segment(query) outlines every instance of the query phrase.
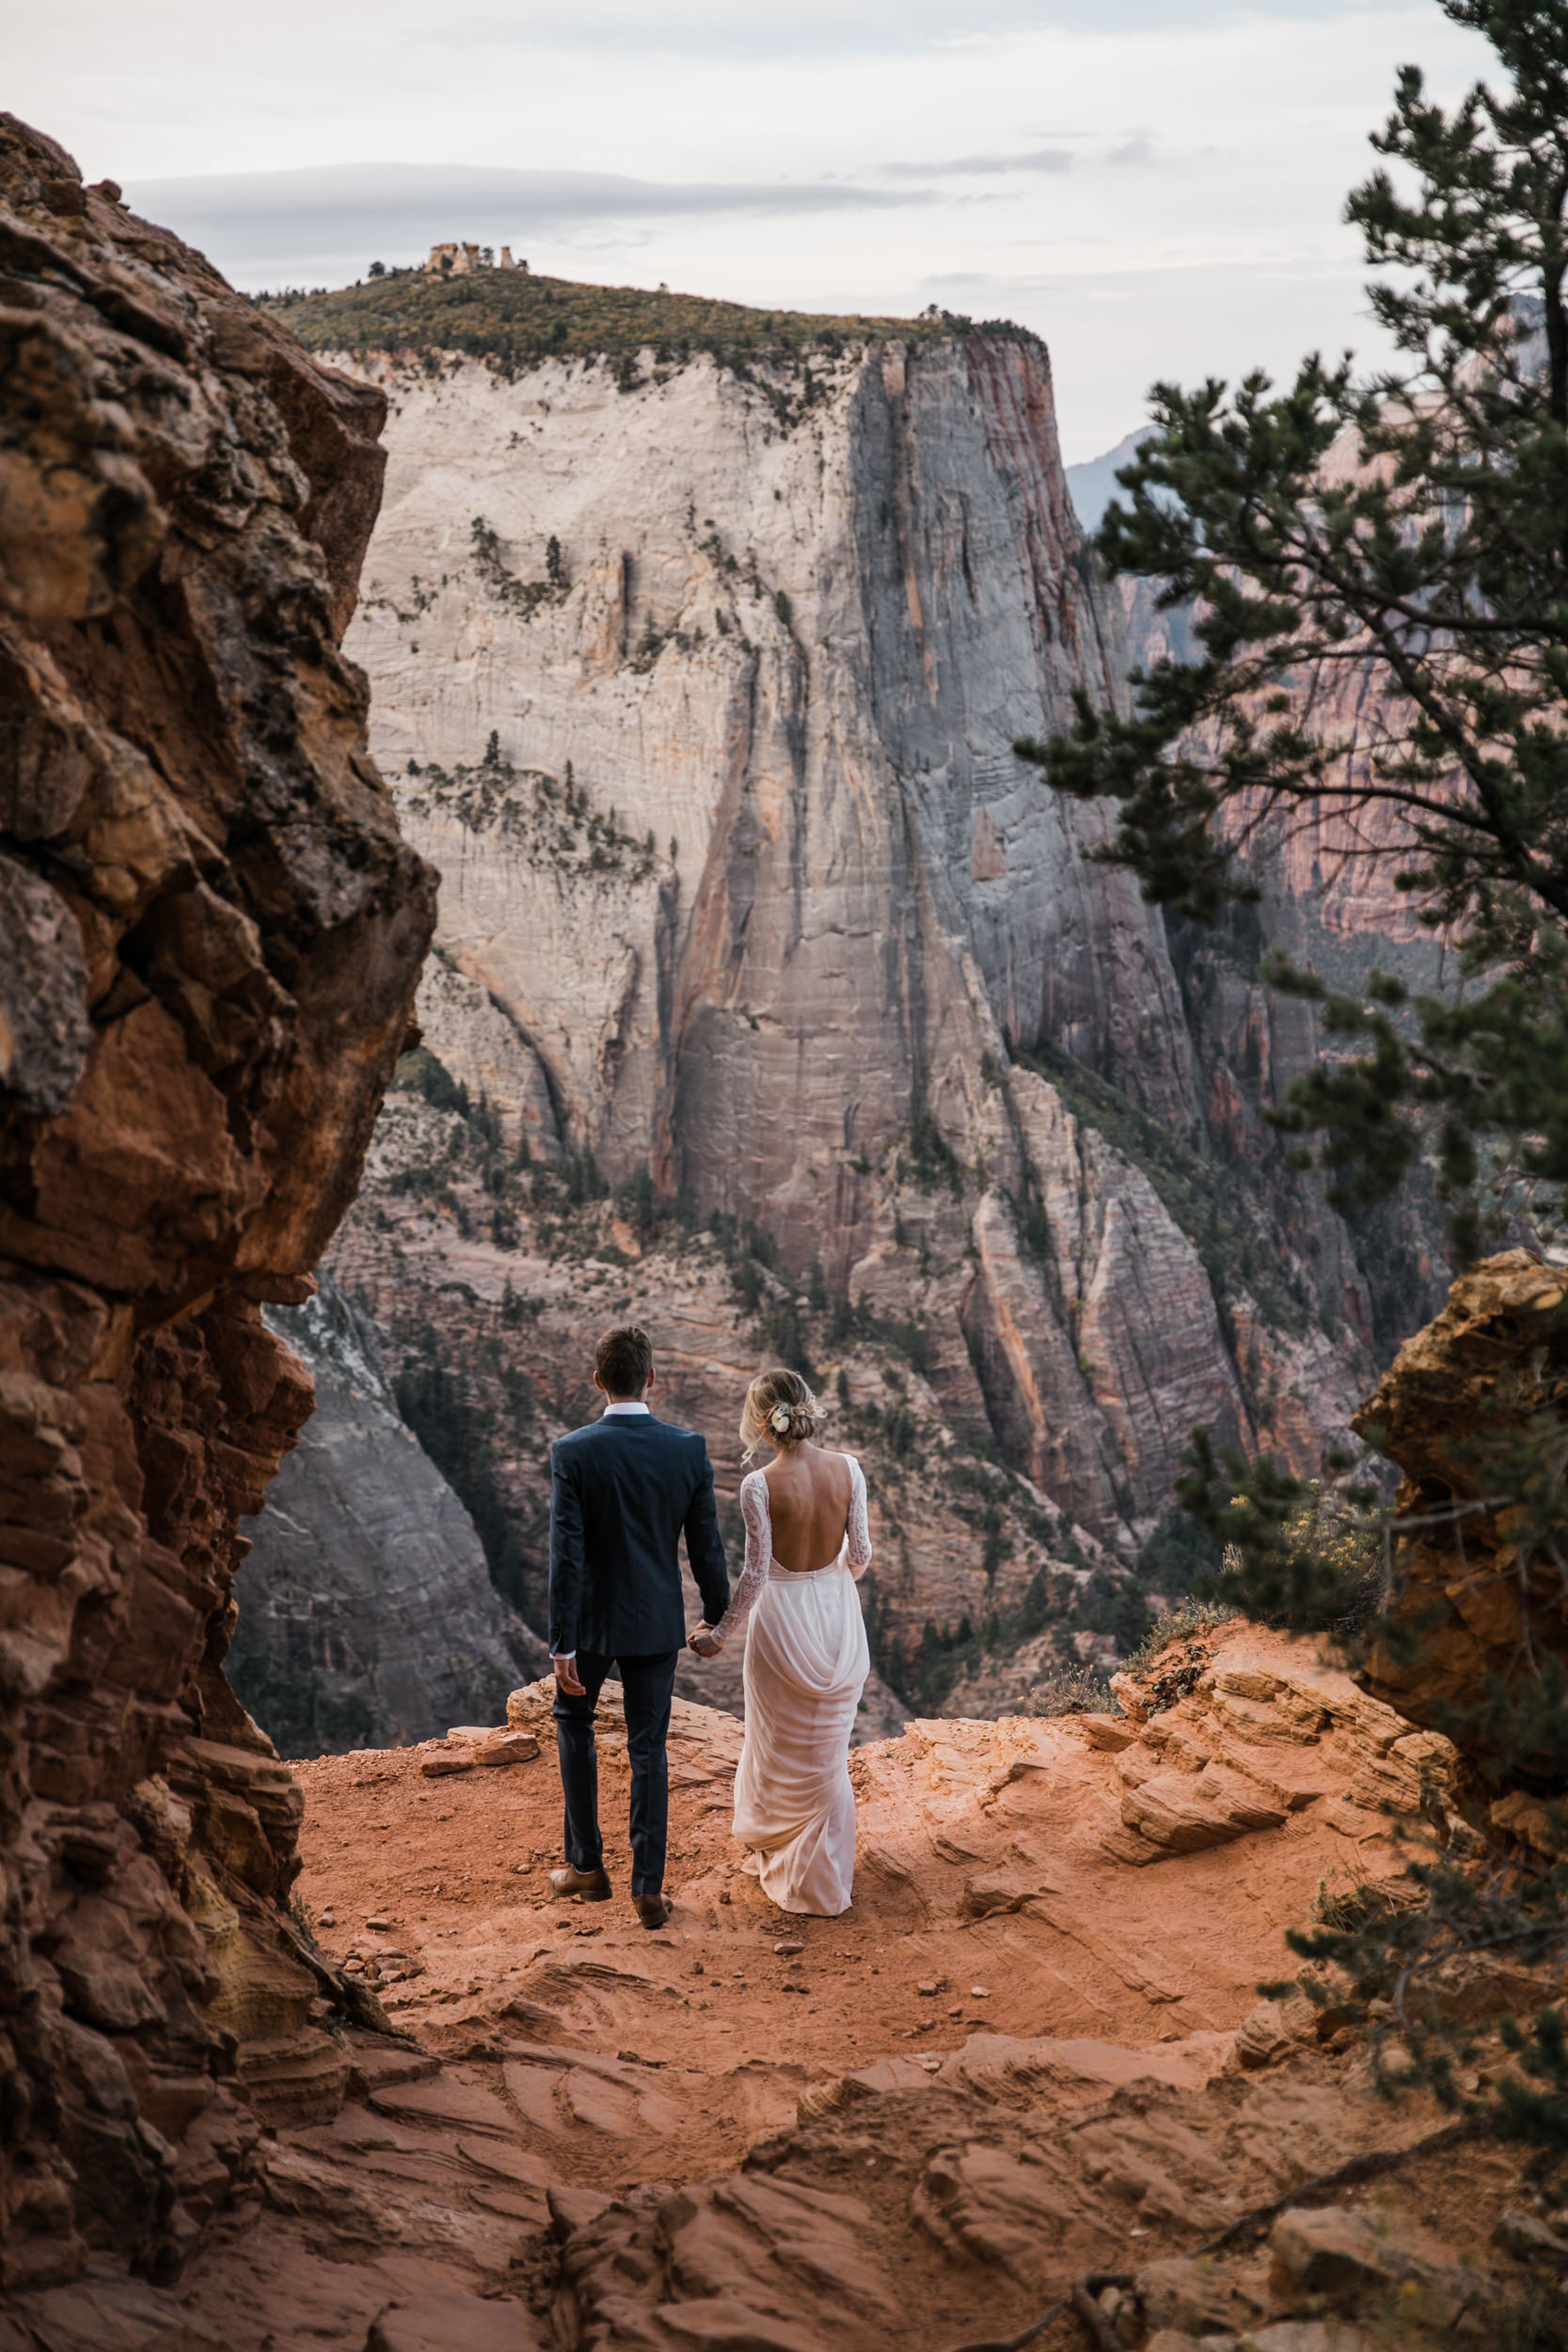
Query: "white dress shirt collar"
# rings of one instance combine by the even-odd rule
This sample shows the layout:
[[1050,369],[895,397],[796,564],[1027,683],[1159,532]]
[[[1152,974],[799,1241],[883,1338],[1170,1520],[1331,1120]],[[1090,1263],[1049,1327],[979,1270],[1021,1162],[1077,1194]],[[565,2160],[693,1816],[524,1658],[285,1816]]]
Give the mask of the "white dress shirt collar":
[[643,1400],[612,1400],[606,1404],[601,1417],[606,1418],[615,1415],[649,1415],[650,1406]]

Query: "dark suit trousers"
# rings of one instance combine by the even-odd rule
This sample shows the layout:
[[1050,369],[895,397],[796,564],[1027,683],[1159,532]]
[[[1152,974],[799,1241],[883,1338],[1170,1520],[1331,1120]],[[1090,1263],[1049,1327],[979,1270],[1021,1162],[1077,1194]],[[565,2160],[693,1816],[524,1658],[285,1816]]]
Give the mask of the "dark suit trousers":
[[604,1851],[599,1828],[597,1758],[594,1724],[599,1693],[612,1663],[620,1668],[631,1769],[630,1836],[633,1852],[632,1894],[660,1892],[663,1882],[668,1834],[668,1778],[666,1746],[678,1651],[617,1659],[578,1651],[576,1663],[585,1695],[573,1697],[557,1687],[554,1708],[564,1804],[564,1859],[578,1870],[601,1867]]

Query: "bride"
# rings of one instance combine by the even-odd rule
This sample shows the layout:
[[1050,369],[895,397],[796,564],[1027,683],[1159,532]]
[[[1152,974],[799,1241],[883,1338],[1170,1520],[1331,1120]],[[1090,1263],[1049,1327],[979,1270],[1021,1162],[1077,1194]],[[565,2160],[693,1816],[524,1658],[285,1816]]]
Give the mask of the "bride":
[[759,1375],[748,1390],[739,1428],[747,1460],[766,1439],[777,1458],[742,1480],[740,1501],[747,1538],[745,1566],[730,1605],[717,1628],[700,1624],[689,1638],[697,1656],[711,1657],[752,1616],[744,1661],[745,1736],[736,1784],[735,1835],[761,1857],[756,1875],[776,1906],[787,1912],[837,1916],[850,1905],[855,1852],[855,1804],[847,1772],[848,1743],[870,1661],[856,1581],[871,1562],[865,1482],[855,1457],[821,1449],[815,1441],[823,1416],[803,1378],[781,1368]]

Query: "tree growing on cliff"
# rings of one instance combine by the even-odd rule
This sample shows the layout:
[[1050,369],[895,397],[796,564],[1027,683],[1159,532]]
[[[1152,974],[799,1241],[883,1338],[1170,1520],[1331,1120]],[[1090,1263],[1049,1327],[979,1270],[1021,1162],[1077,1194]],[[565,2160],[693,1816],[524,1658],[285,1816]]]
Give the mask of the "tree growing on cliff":
[[[1353,995],[1275,958],[1265,977],[1318,1005],[1328,1048],[1280,1115],[1301,1164],[1324,1168],[1336,1204],[1368,1206],[1390,1196],[1422,1161],[1433,1166],[1462,1264],[1517,1219],[1560,1237],[1568,1198],[1568,66],[1564,0],[1438,0],[1446,16],[1489,40],[1501,73],[1445,110],[1406,66],[1376,150],[1385,160],[1346,206],[1379,277],[1369,292],[1396,359],[1371,378],[1311,357],[1282,389],[1261,375],[1153,392],[1154,432],[1126,469],[1097,543],[1110,569],[1155,580],[1164,607],[1191,606],[1194,656],[1133,676],[1129,709],[1103,711],[1080,695],[1069,736],[1016,747],[1063,792],[1115,803],[1119,822],[1101,857],[1136,871],[1148,898],[1202,922],[1258,894],[1253,852],[1302,824],[1351,856],[1384,862],[1447,954],[1448,982],[1414,997],[1396,977],[1376,973]],[[1568,1451],[1561,1395],[1495,1462],[1492,1499],[1540,1592],[1525,1601],[1526,1656],[1449,1729],[1495,1787],[1528,1760],[1537,1784],[1568,1790],[1568,1687],[1545,1641],[1531,1653],[1530,1611],[1560,1609],[1568,1587]],[[1443,1965],[1481,1949],[1560,1965],[1568,1947],[1568,1858],[1527,1882],[1512,1866],[1479,1867],[1459,1841],[1445,1857],[1412,1866],[1418,1903],[1329,1921],[1307,1946],[1382,1992],[1440,1979]],[[1308,1489],[1270,1464],[1218,1463],[1198,1431],[1180,1499],[1232,1551],[1238,1597],[1276,1623],[1324,1624],[1323,1544],[1299,1540]],[[1516,2126],[1568,2147],[1568,2039],[1554,2010],[1524,2037],[1510,2114]],[[1402,2018],[1439,2087],[1457,2098],[1450,2057],[1418,2002]],[[1422,1626],[1408,1611],[1383,1618],[1377,1639],[1418,1645]],[[1568,1857],[1568,1819],[1560,1805],[1541,1835]],[[1330,1507],[1370,1516],[1372,1490],[1353,1490]]]
[[1390,274],[1368,290],[1399,359],[1370,381],[1311,357],[1283,391],[1257,373],[1237,386],[1155,387],[1155,431],[1118,476],[1131,503],[1111,505],[1097,542],[1109,568],[1160,580],[1162,606],[1194,603],[1197,660],[1163,660],[1134,678],[1131,713],[1099,710],[1080,692],[1070,738],[1017,746],[1061,791],[1117,803],[1120,827],[1102,857],[1135,869],[1149,898],[1204,921],[1256,893],[1248,850],[1305,819],[1356,856],[1388,861],[1425,924],[1454,946],[1452,987],[1417,999],[1386,975],[1354,998],[1275,961],[1274,984],[1317,1000],[1336,1050],[1297,1090],[1286,1124],[1316,1136],[1338,1202],[1369,1205],[1393,1192],[1426,1150],[1433,1151],[1462,1259],[1528,1194],[1537,1216],[1558,1216],[1568,1175],[1568,20],[1559,0],[1438,0],[1446,15],[1488,36],[1509,78],[1500,93],[1481,84],[1450,113],[1428,100],[1418,67],[1402,70],[1393,115],[1372,145],[1390,161],[1348,199],[1372,263]]

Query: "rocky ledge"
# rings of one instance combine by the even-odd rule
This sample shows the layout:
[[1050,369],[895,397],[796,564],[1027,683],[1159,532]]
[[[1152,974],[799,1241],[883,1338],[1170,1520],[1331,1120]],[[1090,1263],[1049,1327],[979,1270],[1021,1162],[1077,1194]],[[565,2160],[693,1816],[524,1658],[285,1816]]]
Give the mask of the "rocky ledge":
[[[1489,2242],[1526,2200],[1517,2155],[1476,2146],[1455,2166],[1449,2120],[1418,2101],[1390,2106],[1375,2087],[1361,2008],[1257,1997],[1284,1963],[1281,1930],[1402,1865],[1401,1838],[1433,1836],[1451,1759],[1301,1644],[1235,1624],[1171,1648],[1126,1696],[1147,1718],[922,1722],[855,1757],[861,1836],[854,1910],[839,1920],[789,1918],[765,1899],[728,1834],[739,1727],[717,1710],[677,1703],[672,1740],[674,1916],[662,1933],[641,1930],[623,1883],[628,1770],[613,1719],[601,1740],[615,1899],[602,1906],[552,1901],[543,1873],[556,1854],[559,1796],[539,1685],[514,1693],[508,1746],[472,1725],[412,1751],[369,1751],[296,1767],[305,1803],[299,1894],[325,1965],[369,1982],[408,2042],[346,2035],[349,2102],[329,2121],[274,2120],[257,2146],[250,2183],[170,2293],[100,2273],[17,2307],[56,2352],[243,2352],[309,2341],[357,2352],[689,2352],[692,2344],[783,2352],[942,2352],[1007,2341],[1077,2289],[1095,2303],[1102,2349],[1357,2352],[1394,2321],[1410,2347],[1497,2343],[1514,2258]],[[1517,1988],[1477,1983],[1474,1999],[1497,2007]],[[1065,2313],[1047,2346],[1086,2340]]]
[[[1568,1662],[1568,1614],[1555,1519],[1560,1505],[1523,1450],[1559,1445],[1568,1412],[1568,1267],[1518,1248],[1481,1263],[1453,1283],[1445,1311],[1403,1346],[1376,1391],[1354,1418],[1357,1433],[1404,1471],[1397,1508],[1408,1530],[1400,1546],[1392,1613],[1399,1626],[1375,1645],[1368,1661],[1367,1686],[1419,1723],[1438,1724],[1467,1719],[1458,1736],[1481,1752],[1488,1742],[1479,1703],[1489,1689],[1514,1691]],[[1560,1797],[1564,1780],[1561,1754],[1548,1750],[1527,1759],[1504,1803]]]
[[434,920],[434,876],[404,845],[367,748],[365,680],[338,649],[380,493],[382,397],[319,366],[172,237],[129,215],[109,182],[89,189],[63,150],[0,116],[0,2273],[9,2290],[72,2279],[99,2252],[158,2278],[175,2275],[204,2217],[223,2204],[264,2116],[335,2109],[350,2062],[314,2021],[331,1998],[374,2015],[367,1995],[340,1988],[289,1915],[301,1795],[224,1680],[242,1513],[252,1513],[312,1404],[309,1375],[261,1320],[262,1301],[296,1302],[355,1187]]

